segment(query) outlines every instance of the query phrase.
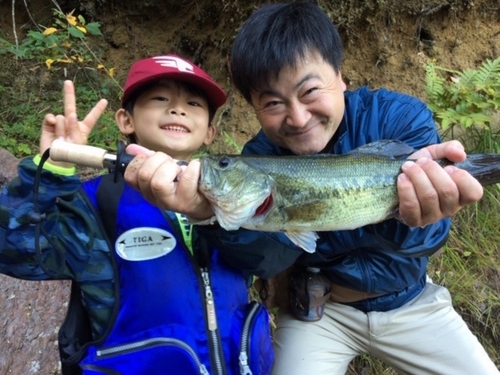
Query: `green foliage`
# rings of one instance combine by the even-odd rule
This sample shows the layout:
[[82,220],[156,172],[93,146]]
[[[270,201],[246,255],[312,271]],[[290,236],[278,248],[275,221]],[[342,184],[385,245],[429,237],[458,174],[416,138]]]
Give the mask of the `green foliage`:
[[[499,124],[500,104],[500,57],[492,61],[487,59],[478,69],[468,69],[461,72],[440,67],[431,61],[425,65],[426,75],[426,90],[428,107],[433,111],[437,123],[445,137],[458,138],[465,143],[469,150],[494,151],[499,150],[500,140]],[[453,129],[458,125],[459,129]]]
[[[46,113],[63,114],[62,92],[46,92],[43,100],[36,92],[32,92],[25,96],[13,89],[5,90],[3,97],[4,101],[10,103],[0,109],[0,148],[4,148],[18,157],[36,154],[38,150],[41,125]],[[97,147],[107,148],[111,150],[116,149],[117,141],[121,136],[114,120],[114,112],[109,109],[104,112],[89,138],[89,143]],[[94,81],[89,84],[76,86],[77,105],[79,118],[83,118],[98,101],[101,97],[107,97],[103,94],[111,91],[105,87],[100,87]]]
[[[115,121],[114,112],[108,108],[102,115],[90,135],[88,141],[89,145],[106,149],[110,151],[116,151],[117,143],[121,136],[121,134]],[[76,86],[76,97],[78,101],[78,109],[79,117],[83,118],[100,99],[104,97],[109,97],[112,95],[112,91],[105,86],[101,87],[94,81],[93,85],[82,85]]]
[[450,290],[455,308],[461,315],[481,342],[496,363],[500,365],[500,321],[498,317],[500,313],[500,296],[498,292],[500,277],[500,254],[498,246],[500,242],[500,233],[497,226],[500,221],[500,190],[490,187],[485,190],[485,194],[481,201],[462,210],[454,217],[449,240],[442,250],[442,254],[431,257],[429,273],[435,283],[446,286]]
[[426,91],[429,108],[434,112],[441,128],[446,131],[452,125],[459,124],[466,129],[473,125],[483,128],[491,126],[491,113],[499,109],[500,103],[500,57],[495,60],[487,60],[477,69],[468,69],[461,72],[440,67],[431,62],[426,65]]
[[[13,55],[32,71],[36,71],[38,79],[28,76],[22,80],[23,86],[15,85],[11,87],[0,86],[3,104],[0,110],[0,147],[6,148],[17,157],[21,157],[37,153],[41,126],[44,116],[48,113],[63,114],[63,92],[55,88],[63,87],[63,80],[70,79],[75,81],[78,115],[81,120],[101,98],[108,98],[112,104],[117,102],[122,91],[121,87],[113,78],[114,68],[106,69],[99,59],[96,48],[90,48],[87,42],[101,35],[100,24],[96,22],[88,22],[80,15],[73,15],[73,12],[66,13],[59,9],[54,9],[50,26],[39,26],[32,30],[28,30],[18,46],[0,37],[0,53]],[[115,150],[120,134],[114,120],[114,111],[108,109],[102,116],[90,136],[89,143],[104,148]],[[102,72],[106,73],[103,80]],[[25,85],[31,89],[24,89]]]
[[[466,207],[453,217],[453,223],[447,244],[443,248],[440,255],[431,257],[429,273],[435,283],[446,286],[450,290],[455,308],[461,315],[496,363],[500,363],[500,322],[497,318],[500,311],[499,283],[494,280],[500,280],[500,255],[498,248],[500,237],[498,226],[500,219],[500,190],[497,185],[486,188],[482,200],[473,205]],[[478,69],[468,69],[461,72],[440,67],[431,62],[426,65],[426,88],[428,106],[434,113],[436,121],[445,139],[459,139],[469,152],[500,152],[500,57],[492,61],[487,59]]]
[[[87,45],[86,40],[91,36],[101,36],[100,24],[96,22],[87,23],[85,19],[80,15],[75,17],[72,12],[65,14],[57,9],[53,9],[53,16],[52,25],[48,27],[40,25],[37,30],[29,30],[25,38],[19,45],[15,45],[4,39],[0,38],[0,53],[4,54],[9,53],[20,59],[34,61],[46,65],[48,69],[64,66],[70,64],[78,64],[84,66],[92,65],[100,69],[104,69],[104,66],[98,62],[98,58],[93,50]],[[113,76],[113,70],[107,71],[110,76]]]
[[228,133],[224,131],[223,134],[224,138],[224,142],[229,146],[229,149],[232,150],[227,152],[230,153],[240,154],[243,148],[243,146],[239,144],[238,143],[235,139],[231,137]]

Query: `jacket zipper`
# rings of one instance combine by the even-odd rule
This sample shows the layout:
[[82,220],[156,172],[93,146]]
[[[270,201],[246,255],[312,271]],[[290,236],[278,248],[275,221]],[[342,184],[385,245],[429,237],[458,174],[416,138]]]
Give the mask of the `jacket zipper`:
[[208,269],[206,268],[200,268],[200,270],[204,286],[205,293],[204,298],[206,309],[206,317],[208,328],[208,334],[212,344],[214,364],[216,368],[216,374],[224,375],[225,373],[224,368],[220,354],[220,342],[217,332],[218,334],[217,320],[215,306],[215,302],[213,296]]
[[[194,268],[198,270],[198,280],[203,290],[201,291],[202,303],[205,307],[205,319],[207,326],[207,336],[209,341],[211,362],[214,367],[214,375],[226,375],[225,366],[222,359],[220,337],[219,339],[215,305],[211,285],[208,268],[201,266],[195,253],[191,239],[187,239],[185,234],[187,229],[191,233],[191,226],[185,216],[180,214],[175,213],[176,221],[169,215],[168,211],[164,211],[164,216],[167,220],[172,228],[182,235],[183,241],[184,249],[191,259]],[[198,252],[207,252],[203,255],[208,257],[208,250],[205,243],[198,248]],[[208,258],[202,263],[209,263]],[[173,225],[175,221],[178,225]]]
[[181,340],[170,338],[151,338],[132,343],[120,345],[113,347],[102,349],[96,351],[96,357],[100,358],[113,357],[113,356],[141,349],[145,349],[160,346],[176,346],[180,347],[190,355],[196,363],[200,371],[200,375],[210,375],[203,363],[202,364],[197,355],[192,348]]
[[253,324],[254,319],[260,309],[260,305],[254,301],[252,306],[245,320],[243,328],[240,349],[239,359],[240,375],[253,375],[249,365],[248,360],[248,352],[250,329]]

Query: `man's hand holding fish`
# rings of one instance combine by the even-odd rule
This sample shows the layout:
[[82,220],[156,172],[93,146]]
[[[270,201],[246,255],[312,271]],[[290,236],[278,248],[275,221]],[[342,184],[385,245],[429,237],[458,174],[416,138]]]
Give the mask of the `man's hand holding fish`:
[[450,165],[443,168],[433,160],[442,159],[447,159],[454,162],[460,162],[466,160],[466,154],[462,145],[457,141],[450,141],[445,143],[428,146],[416,152],[408,158],[416,161],[409,161],[403,164],[402,169],[403,173],[398,176],[399,214],[398,218],[409,226],[424,226],[437,221],[445,217],[449,217],[457,213],[463,206],[476,202],[482,197],[483,191],[481,184],[466,171]]

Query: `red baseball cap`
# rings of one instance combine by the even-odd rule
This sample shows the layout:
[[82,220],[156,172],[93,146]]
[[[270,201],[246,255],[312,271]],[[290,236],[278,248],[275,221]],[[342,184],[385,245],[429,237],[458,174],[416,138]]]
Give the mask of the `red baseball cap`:
[[140,60],[133,64],[126,79],[122,101],[123,106],[134,91],[144,85],[163,78],[173,79],[186,82],[200,88],[207,96],[208,101],[216,110],[226,102],[227,97],[224,91],[206,72],[190,61],[172,54],[167,55],[152,57]]

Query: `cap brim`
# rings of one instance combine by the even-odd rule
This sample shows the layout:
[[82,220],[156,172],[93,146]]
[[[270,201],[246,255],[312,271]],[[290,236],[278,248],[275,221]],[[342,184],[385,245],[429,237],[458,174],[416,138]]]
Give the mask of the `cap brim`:
[[210,104],[215,109],[217,109],[225,103],[227,98],[225,92],[220,87],[209,80],[203,77],[189,73],[181,72],[162,72],[148,77],[148,78],[134,84],[128,87],[122,98],[122,107],[127,102],[131,95],[141,87],[162,79],[173,79],[189,83],[201,89],[205,93]]

